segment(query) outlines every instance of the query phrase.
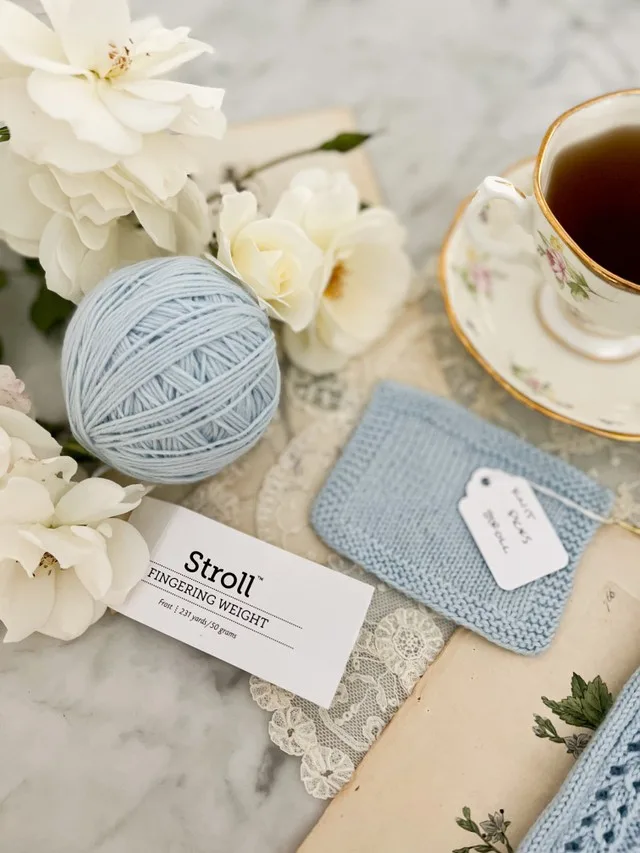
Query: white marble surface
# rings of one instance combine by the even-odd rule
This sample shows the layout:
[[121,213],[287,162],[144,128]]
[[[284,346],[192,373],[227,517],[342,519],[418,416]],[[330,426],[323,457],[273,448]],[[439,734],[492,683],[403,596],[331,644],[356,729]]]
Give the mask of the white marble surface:
[[[218,48],[217,62],[190,67],[190,79],[216,81],[228,89],[226,112],[233,122],[340,104],[352,106],[363,129],[384,129],[370,152],[387,200],[408,222],[415,259],[421,261],[436,249],[459,200],[484,176],[533,151],[547,123],[565,107],[603,91],[639,84],[640,5],[632,0],[452,0],[446,3],[433,0],[224,0],[133,0],[137,13],[159,12],[169,24],[187,24]],[[0,849],[9,853],[258,853],[292,852],[323,806],[303,792],[297,760],[285,757],[267,738],[265,714],[248,698],[247,675],[115,615],[107,617],[80,641],[66,646],[38,637],[16,648],[0,648]],[[0,301],[0,331],[4,311]]]

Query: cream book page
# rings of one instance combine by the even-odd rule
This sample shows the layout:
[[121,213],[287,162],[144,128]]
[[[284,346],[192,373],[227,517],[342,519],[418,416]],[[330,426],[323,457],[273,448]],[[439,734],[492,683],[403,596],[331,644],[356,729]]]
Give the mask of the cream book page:
[[300,849],[303,853],[445,853],[482,841],[456,826],[455,819],[468,805],[476,822],[502,807],[511,823],[508,834],[514,848],[559,788],[575,760],[563,746],[535,736],[532,730],[536,713],[553,719],[561,736],[578,731],[554,717],[541,701],[543,695],[559,700],[570,694],[570,680],[574,671],[588,680],[600,674],[615,696],[640,663],[640,538],[617,528],[603,528],[597,533],[579,565],[574,591],[551,649],[530,659],[501,649],[460,628],[361,764],[350,783],[333,802]]

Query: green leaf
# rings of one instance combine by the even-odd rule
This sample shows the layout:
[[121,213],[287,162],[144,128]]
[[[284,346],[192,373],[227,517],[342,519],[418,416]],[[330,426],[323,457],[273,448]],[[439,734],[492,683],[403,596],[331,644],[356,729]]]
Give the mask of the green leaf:
[[591,727],[596,728],[600,725],[613,704],[613,697],[606,685],[602,680],[600,676],[596,676],[592,681],[588,683],[582,702],[583,710],[586,718],[590,721]]
[[594,728],[589,719],[585,714],[582,705],[582,701],[572,697],[568,697],[560,701],[551,700],[543,696],[542,701],[555,715],[568,724],[574,726],[584,728]]
[[456,849],[451,852],[453,853],[470,853],[471,848],[469,847],[464,847],[460,848],[456,848]]
[[471,848],[479,853],[491,853],[494,849],[492,846],[484,844],[480,845],[477,845]]
[[320,145],[318,148],[319,151],[336,151],[342,153],[346,153],[358,147],[368,140],[373,134],[368,133],[350,132],[344,132],[338,134],[333,138]]
[[581,677],[574,673],[572,680],[572,696],[559,701],[550,700],[546,696],[541,699],[547,707],[562,720],[570,725],[582,728],[595,729],[600,725],[613,703],[613,697],[599,675],[591,681],[586,683]]
[[457,824],[460,828],[472,833],[479,833],[479,828],[474,821],[463,818],[457,818],[456,821]]
[[558,734],[554,725],[549,718],[545,718],[538,714],[534,714],[534,719],[537,727],[540,731],[535,733],[538,737],[553,736],[557,736]]
[[46,285],[43,281],[32,305],[30,315],[33,323],[43,334],[50,334],[64,324],[76,307],[72,302],[64,299],[56,293],[47,289]]
[[96,461],[96,457],[91,452],[87,450],[78,442],[73,439],[70,439],[63,444],[62,451],[62,455],[70,456],[78,462]]
[[574,672],[572,676],[571,684],[571,688],[572,696],[577,699],[582,699],[585,694],[587,690],[587,682],[580,676]]
[[463,816],[468,820],[472,819],[471,818],[471,812],[469,807],[465,806],[462,810]]
[[0,126],[0,142],[7,142],[10,138],[10,133],[9,128],[5,125]]
[[0,270],[0,289],[1,289],[7,286],[9,281],[7,272],[5,270],[1,269]]

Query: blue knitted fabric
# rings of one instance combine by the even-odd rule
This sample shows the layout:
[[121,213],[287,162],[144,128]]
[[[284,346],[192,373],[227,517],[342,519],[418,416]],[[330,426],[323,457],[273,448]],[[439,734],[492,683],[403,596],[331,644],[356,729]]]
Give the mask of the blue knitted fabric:
[[537,654],[551,643],[571,588],[576,564],[598,525],[575,510],[550,497],[538,496],[571,559],[567,568],[510,592],[499,588],[456,508],[475,469],[486,466],[524,477],[550,489],[603,516],[608,516],[614,495],[571,466],[479,418],[452,402],[393,383],[379,384],[370,405],[316,501],[312,514],[312,524],[325,543],[378,577],[454,621],[511,650],[525,654]]
[[570,850],[586,853],[628,853],[640,851],[640,669],[627,684],[587,748],[570,773],[560,791],[538,820],[518,849],[518,853],[565,853]]

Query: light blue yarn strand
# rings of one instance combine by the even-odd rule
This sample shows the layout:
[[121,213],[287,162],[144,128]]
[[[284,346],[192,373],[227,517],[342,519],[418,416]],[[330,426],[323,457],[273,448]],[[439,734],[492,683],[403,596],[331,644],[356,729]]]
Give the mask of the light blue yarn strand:
[[62,374],[70,426],[77,440],[105,463],[133,477],[160,483],[194,482],[214,474],[249,450],[264,433],[276,410],[281,388],[275,340],[268,319],[251,295],[222,270],[199,258],[174,257],[145,261],[112,274],[81,303],[66,331],[62,357]]

